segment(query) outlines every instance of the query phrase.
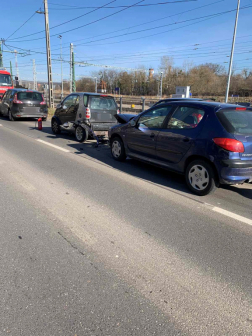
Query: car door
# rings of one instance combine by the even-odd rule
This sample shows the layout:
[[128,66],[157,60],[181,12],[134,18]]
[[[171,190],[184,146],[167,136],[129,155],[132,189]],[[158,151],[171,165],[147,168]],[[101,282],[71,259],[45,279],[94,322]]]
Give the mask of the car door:
[[66,122],[74,122],[76,120],[76,116],[79,106],[79,95],[76,95],[74,94],[70,96],[72,100],[72,103],[66,111]]
[[6,96],[6,92],[5,92],[2,97],[0,104],[0,110],[3,115],[5,115],[5,110],[4,101]]
[[2,102],[2,112],[4,116],[7,116],[8,115],[9,105],[10,107],[9,99],[11,95],[12,91],[13,90],[8,90],[3,97]]
[[205,111],[200,108],[188,106],[178,106],[172,114],[167,123],[166,127],[160,131],[157,137],[156,148],[156,154],[158,159],[170,163],[175,164],[181,161],[181,160],[194,143],[201,130],[204,120]]
[[154,108],[147,111],[138,119],[135,127],[129,127],[126,131],[126,141],[128,149],[132,154],[142,155],[146,157],[155,158],[156,154],[155,148],[156,146],[156,139],[159,132],[163,125],[165,120],[169,114],[173,110],[173,106],[166,106],[162,105]]
[[69,121],[69,114],[68,110],[73,104],[74,99],[74,95],[71,95],[67,96],[61,104],[61,105],[57,110],[55,115],[58,117],[61,123],[62,124],[63,124]]

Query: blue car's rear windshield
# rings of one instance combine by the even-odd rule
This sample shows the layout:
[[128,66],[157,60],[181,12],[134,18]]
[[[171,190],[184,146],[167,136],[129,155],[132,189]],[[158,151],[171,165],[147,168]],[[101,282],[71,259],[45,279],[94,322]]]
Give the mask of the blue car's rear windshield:
[[219,120],[228,133],[235,134],[252,135],[252,111],[248,110],[242,111],[237,110],[233,109],[235,110],[220,111],[216,114]]

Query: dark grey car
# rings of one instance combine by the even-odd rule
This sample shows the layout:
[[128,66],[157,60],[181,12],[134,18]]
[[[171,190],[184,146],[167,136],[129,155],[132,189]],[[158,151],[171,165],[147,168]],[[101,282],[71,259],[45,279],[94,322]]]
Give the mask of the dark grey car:
[[66,131],[70,133],[74,133],[77,141],[82,142],[86,141],[90,135],[95,137],[98,136],[108,136],[108,130],[117,123],[115,116],[119,111],[115,99],[111,96],[101,94],[87,93],[72,93],[65,98],[57,107],[51,122],[52,130],[54,134],[58,134],[62,131]]
[[6,91],[1,101],[0,111],[2,115],[8,117],[10,121],[27,118],[34,118],[38,119],[41,118],[46,121],[47,117],[48,111],[47,105],[42,94],[37,91],[33,91],[25,89],[11,89]]

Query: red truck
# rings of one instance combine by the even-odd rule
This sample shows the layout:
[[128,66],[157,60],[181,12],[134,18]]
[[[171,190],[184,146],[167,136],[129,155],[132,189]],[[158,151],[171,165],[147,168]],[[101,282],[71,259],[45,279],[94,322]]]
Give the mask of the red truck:
[[2,68],[0,68],[0,99],[8,89],[12,89],[14,88],[13,83],[11,76],[11,74],[9,72]]

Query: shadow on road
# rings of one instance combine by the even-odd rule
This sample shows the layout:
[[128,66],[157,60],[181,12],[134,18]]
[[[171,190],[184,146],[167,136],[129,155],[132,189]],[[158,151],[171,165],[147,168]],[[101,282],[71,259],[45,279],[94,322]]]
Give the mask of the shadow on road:
[[[249,189],[245,187],[243,188],[242,186],[241,188],[231,185],[232,186],[224,185],[222,187],[223,189],[232,191],[242,196],[243,197],[250,199],[252,199],[252,189]],[[244,186],[249,186],[249,184],[245,184]]]
[[68,144],[68,146],[75,149],[75,153],[79,155],[85,155],[85,157],[96,160],[113,168],[121,171],[125,173],[162,186],[171,188],[178,191],[182,191],[190,194],[190,192],[187,188],[185,184],[184,177],[178,174],[132,159],[128,159],[124,162],[118,162],[113,159],[111,154],[109,145],[105,143],[100,144],[98,148],[95,147],[96,144],[95,141],[89,141],[83,144]]
[[[96,142],[93,140],[89,140],[84,143],[76,143],[74,135],[64,132],[58,135],[54,135],[50,126],[44,126],[41,132],[47,134],[47,138],[52,140],[60,138],[64,139],[68,142],[67,145],[75,150],[75,154],[80,155],[84,155],[87,159],[99,161],[100,163],[105,164],[113,168],[121,171],[125,173],[142,179],[161,186],[171,188],[175,191],[185,192],[194,198],[198,198],[190,192],[186,186],[184,176],[167,170],[132,159],[128,159],[124,162],[118,162],[113,159],[110,152],[110,147],[106,142],[102,143],[96,149]],[[237,193],[243,197],[250,199],[252,199],[252,189],[240,188],[233,186],[224,185],[219,188]],[[205,198],[199,197],[200,200]],[[31,130],[35,128],[30,127]]]

